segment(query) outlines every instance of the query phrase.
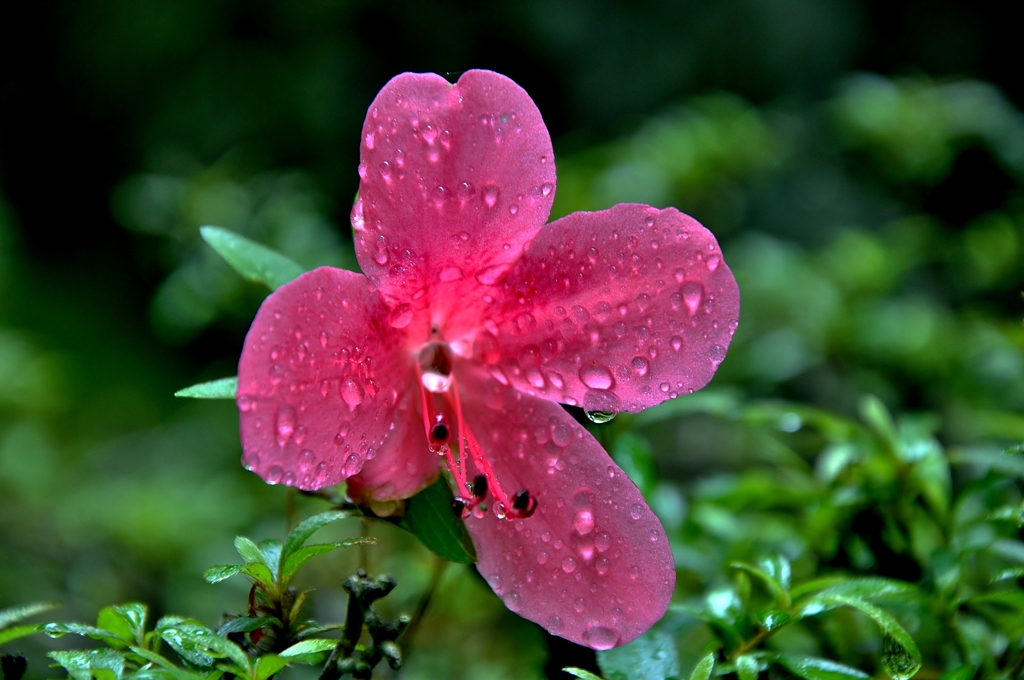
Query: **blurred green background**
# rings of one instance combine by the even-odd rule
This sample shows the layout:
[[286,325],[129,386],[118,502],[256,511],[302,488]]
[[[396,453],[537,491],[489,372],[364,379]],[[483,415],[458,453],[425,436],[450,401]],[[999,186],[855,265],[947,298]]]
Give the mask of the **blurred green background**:
[[[554,216],[631,201],[679,207],[716,233],[743,292],[741,323],[728,357],[708,390],[649,417],[620,418],[597,433],[648,495],[673,539],[680,571],[680,602],[727,583],[729,560],[785,553],[806,576],[842,569],[920,581],[930,567],[927,544],[895,540],[870,496],[817,520],[805,514],[831,497],[845,460],[842,437],[807,426],[806,407],[856,420],[863,395],[874,394],[895,413],[913,414],[900,431],[942,451],[992,450],[1024,440],[1024,331],[1021,327],[1024,223],[1024,91],[1014,23],[995,3],[763,0],[715,2],[543,0],[497,3],[90,0],[4,5],[0,19],[0,608],[39,599],[63,604],[53,618],[89,620],[102,605],[133,599],[215,624],[222,612],[244,609],[245,583],[205,584],[202,569],[232,560],[232,536],[281,537],[288,517],[324,507],[265,484],[240,467],[236,412],[232,403],[175,401],[172,392],[191,383],[233,374],[244,333],[266,291],[241,279],[199,240],[199,225],[217,224],[274,247],[303,265],[355,267],[347,215],[357,187],[358,134],[367,105],[387,79],[402,71],[436,71],[454,81],[466,68],[491,68],[512,77],[534,97],[554,137],[559,180]],[[404,677],[529,678],[589,659],[511,614],[469,570],[451,565],[412,646]],[[435,567],[430,553],[390,525],[371,524],[381,543],[366,555],[372,570],[395,574],[400,586],[381,606],[390,612],[413,610]],[[354,569],[357,555],[340,550],[306,573],[318,619],[341,620],[346,602],[338,584]],[[871,669],[878,642],[865,632],[862,648],[843,650],[820,631],[798,643]],[[670,627],[690,669],[709,637],[681,619]],[[45,651],[66,641],[21,640],[32,677],[62,675],[46,666]],[[1012,483],[993,504],[1016,503],[1020,490]],[[984,543],[1020,538],[1004,526]],[[335,534],[358,535],[360,526],[341,522]]]

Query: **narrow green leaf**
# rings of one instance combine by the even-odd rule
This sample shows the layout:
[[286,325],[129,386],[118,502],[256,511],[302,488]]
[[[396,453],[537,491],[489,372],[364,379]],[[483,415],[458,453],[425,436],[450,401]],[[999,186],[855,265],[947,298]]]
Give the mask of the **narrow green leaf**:
[[280,253],[228,230],[206,225],[199,230],[203,238],[232,268],[246,279],[263,284],[274,290],[300,276],[304,271],[302,267]]
[[147,610],[146,606],[140,603],[129,603],[124,605],[104,607],[99,613],[97,619],[97,627],[112,631],[122,639],[141,644],[143,638],[145,621]]
[[581,679],[582,680],[602,680],[601,677],[589,671],[575,667],[565,667],[561,670],[568,674]]
[[98,680],[112,680],[123,675],[125,662],[124,655],[119,652],[108,649],[97,649],[86,651],[57,651],[51,652],[47,655],[68,671],[69,675],[76,680],[89,680],[94,677]]
[[57,638],[62,637],[67,634],[73,634],[88,637],[99,640],[108,641],[130,643],[131,639],[122,639],[116,634],[111,631],[83,624],[75,623],[51,623],[45,625],[42,630],[49,636],[53,638]]
[[715,655],[713,651],[699,661],[689,676],[689,680],[710,680],[715,664]]
[[463,521],[455,517],[451,507],[452,495],[443,477],[408,500],[405,515],[398,525],[414,534],[432,551],[441,557],[457,563],[468,564],[476,562],[476,554],[470,537]]
[[258,659],[254,667],[254,672],[253,676],[254,680],[266,680],[281,671],[290,662],[289,659],[273,654],[266,654]]
[[276,622],[280,625],[280,621],[275,617],[255,617],[241,616],[230,620],[223,625],[217,630],[217,634],[224,637],[232,633],[247,633]]
[[237,388],[237,377],[227,377],[207,382],[199,383],[179,390],[174,393],[174,397],[184,398],[207,399],[235,399]]
[[859,597],[830,590],[817,595],[798,612],[798,619],[815,614],[835,606],[845,605],[859,610],[874,620],[883,631],[883,664],[895,680],[902,680],[913,676],[921,668],[922,660],[920,652],[911,636],[895,618],[887,612]]
[[204,572],[204,579],[211,584],[220,582],[243,571],[247,565],[220,565],[211,567]]
[[870,677],[867,673],[845,665],[825,659],[794,654],[781,654],[775,655],[775,661],[797,676],[809,680],[848,680],[853,679],[864,680]]
[[770,609],[758,613],[757,618],[759,625],[766,630],[774,630],[784,625],[790,621],[792,615],[786,611]]
[[829,577],[804,583],[794,588],[791,593],[793,598],[799,598],[817,591],[818,596],[831,594],[869,598],[883,597],[906,593],[914,589],[913,585],[899,580],[876,577],[855,578],[851,579],[843,577]]
[[[175,667],[156,667],[137,671],[131,675],[132,680],[213,680],[214,676],[197,673]],[[218,674],[218,677],[223,674]]]
[[290,556],[302,546],[317,531],[326,525],[341,519],[356,516],[358,514],[351,511],[331,511],[311,516],[300,522],[289,534],[281,551],[281,559],[286,562]]
[[156,626],[163,640],[167,642],[177,653],[190,662],[201,666],[212,667],[216,658],[227,658],[246,674],[251,674],[249,658],[241,648],[231,641],[219,636],[202,624],[193,620],[167,616],[162,619]]
[[235,537],[234,545],[237,551],[244,561],[248,564],[258,563],[265,564],[264,558],[259,548],[254,542],[247,538],[242,536]]
[[161,655],[142,646],[133,645],[129,648],[133,654],[135,654],[146,662],[151,663],[164,668],[176,668],[172,662]]
[[745,571],[765,584],[775,600],[777,606],[781,609],[788,609],[790,605],[790,600],[788,592],[774,576],[758,567],[744,562],[732,562],[729,567]]
[[977,671],[975,667],[971,666],[962,666],[960,667],[949,671],[942,676],[940,680],[972,680],[976,674]]
[[360,545],[373,545],[377,541],[372,538],[356,538],[335,543],[323,544],[315,544],[303,547],[289,556],[282,567],[281,582],[286,584],[302,566],[312,557],[332,551],[338,548],[345,548]]
[[23,638],[38,632],[42,632],[43,627],[40,623],[35,625],[27,625],[8,628],[0,631],[0,646],[17,639]]
[[44,603],[40,602],[17,606],[5,609],[0,611],[0,630],[10,625],[24,619],[46,611],[51,610],[59,606],[54,603]]
[[597,652],[598,664],[607,680],[665,680],[669,678],[678,678],[680,673],[679,666],[678,653],[672,636],[661,630],[653,629],[625,645]]
[[308,639],[294,644],[278,654],[283,657],[288,658],[331,651],[338,643],[337,640],[318,638],[313,639]]
[[275,539],[267,539],[259,543],[258,547],[263,557],[263,561],[271,572],[276,576],[279,572],[282,549],[282,542]]

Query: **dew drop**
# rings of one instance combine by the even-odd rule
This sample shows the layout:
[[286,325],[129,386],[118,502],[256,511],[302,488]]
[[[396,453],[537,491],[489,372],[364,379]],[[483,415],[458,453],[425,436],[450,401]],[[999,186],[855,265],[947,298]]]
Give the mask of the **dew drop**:
[[574,518],[573,525],[576,532],[580,535],[586,535],[592,532],[595,526],[595,521],[592,511],[588,509],[578,511]]
[[363,400],[364,396],[364,390],[355,379],[349,378],[342,381],[340,389],[340,394],[342,398],[349,407],[350,411],[354,410]]
[[277,414],[276,427],[276,436],[278,445],[283,447],[289,440],[294,432],[295,424],[295,414],[294,410],[291,406],[285,405],[279,409]]
[[545,550],[541,550],[537,555],[537,562],[542,565],[546,564],[549,558],[549,554]]
[[405,303],[398,306],[389,313],[388,322],[392,327],[399,328],[404,328],[410,323],[413,317],[413,312],[410,304]]
[[596,572],[600,575],[606,575],[610,568],[610,561],[606,556],[601,556],[596,560],[595,565]]
[[365,134],[364,141],[367,148],[371,150],[374,149],[375,143],[374,133],[371,131]]
[[462,269],[454,265],[448,265],[441,269],[438,275],[439,282],[449,282],[459,280],[463,278],[463,273]]
[[489,208],[494,208],[499,196],[499,191],[498,187],[492,184],[488,184],[483,188],[482,193],[483,200]]
[[587,387],[598,390],[607,390],[613,386],[614,380],[610,371],[600,364],[592,363],[579,368],[579,378]]
[[641,377],[646,376],[649,370],[649,363],[645,358],[637,356],[632,359],[631,364],[634,373]]
[[524,374],[528,382],[534,387],[538,389],[544,389],[546,386],[546,382],[544,377],[540,370],[534,366],[530,366],[524,370]]
[[679,336],[673,336],[670,341],[670,345],[674,351],[678,351],[682,348],[683,344],[683,339]]
[[382,161],[379,165],[379,170],[382,177],[385,181],[390,182],[392,175],[392,164],[388,161]]
[[614,629],[599,624],[595,622],[592,622],[587,625],[583,638],[587,645],[596,650],[606,650],[615,647],[618,643],[621,637],[619,633]]
[[264,478],[267,483],[273,485],[279,483],[284,473],[282,468],[277,465],[273,465],[266,470]]
[[582,598],[578,598],[574,600],[573,605],[574,610],[578,613],[582,613],[585,608],[585,600]]
[[471,183],[467,182],[461,182],[457,187],[456,192],[460,200],[464,201],[469,198],[474,194],[474,189]]
[[444,186],[439,185],[434,188],[431,193],[431,199],[435,206],[443,206],[447,201],[450,195],[449,190]]
[[643,515],[643,507],[639,504],[632,504],[629,509],[629,515],[634,521],[638,521]]
[[358,174],[361,180],[366,178],[367,173],[367,169],[365,163],[360,163],[357,168]]
[[518,213],[519,209],[519,205],[514,203],[510,205],[509,209],[509,213],[514,216]]
[[704,291],[702,286],[697,280],[689,280],[684,283],[680,290],[683,300],[691,316],[695,315],[699,309],[702,301]]
[[541,190],[542,196],[546,197],[549,196],[554,189],[554,185],[551,183],[545,183],[541,185]]
[[561,570],[567,574],[571,574],[576,570],[577,566],[577,562],[575,558],[570,556],[568,556],[563,559],[561,563]]
[[397,149],[395,152],[395,164],[400,168],[404,167],[405,163],[405,152],[401,149]]
[[507,269],[507,265],[493,265],[480,270],[475,275],[475,279],[480,283],[484,285],[494,285],[505,272]]
[[712,255],[707,258],[705,263],[709,271],[714,272],[718,267],[721,262],[721,258],[717,255]]
[[671,388],[671,386],[668,382],[664,382],[659,385],[659,389],[664,393],[668,393]]
[[564,423],[560,423],[552,427],[551,434],[551,440],[557,447],[564,448],[572,441],[572,432],[570,427]]

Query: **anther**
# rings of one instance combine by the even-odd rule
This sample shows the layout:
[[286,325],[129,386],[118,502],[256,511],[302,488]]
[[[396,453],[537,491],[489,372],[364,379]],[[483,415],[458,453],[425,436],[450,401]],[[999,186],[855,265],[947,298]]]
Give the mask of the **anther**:
[[449,443],[450,431],[447,425],[438,414],[436,423],[431,427],[429,436],[431,449],[435,451],[441,452],[441,447],[445,446]]
[[477,474],[472,483],[472,487],[471,491],[478,501],[484,499],[488,492],[488,483],[487,476],[483,474]]
[[527,489],[523,488],[512,497],[512,510],[511,514],[519,518],[527,518],[533,515],[537,507],[537,501],[535,496],[530,493]]
[[464,519],[469,518],[470,510],[467,506],[466,500],[462,498],[456,497],[451,502],[451,508],[456,518]]

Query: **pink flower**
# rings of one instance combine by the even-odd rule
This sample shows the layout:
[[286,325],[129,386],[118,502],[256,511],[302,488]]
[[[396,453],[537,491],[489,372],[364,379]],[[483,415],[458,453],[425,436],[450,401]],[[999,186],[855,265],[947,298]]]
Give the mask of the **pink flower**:
[[547,225],[556,182],[551,140],[535,104],[515,82],[490,71],[469,71],[453,86],[435,74],[402,74],[386,84],[369,109],[361,137],[360,196],[352,211],[357,256],[365,275],[324,267],[306,274],[267,297],[248,334],[239,366],[238,400],[245,465],[269,482],[314,489],[348,480],[348,495],[365,503],[407,498],[448,470],[478,554],[480,572],[509,608],[570,640],[603,650],[629,641],[646,631],[667,609],[675,584],[674,562],[665,532],[637,489],[589,433],[557,404],[579,405],[590,411],[635,412],[706,385],[724,357],[738,319],[739,291],[713,236],[694,220],[675,210],[626,203],[605,211],[573,214]]

